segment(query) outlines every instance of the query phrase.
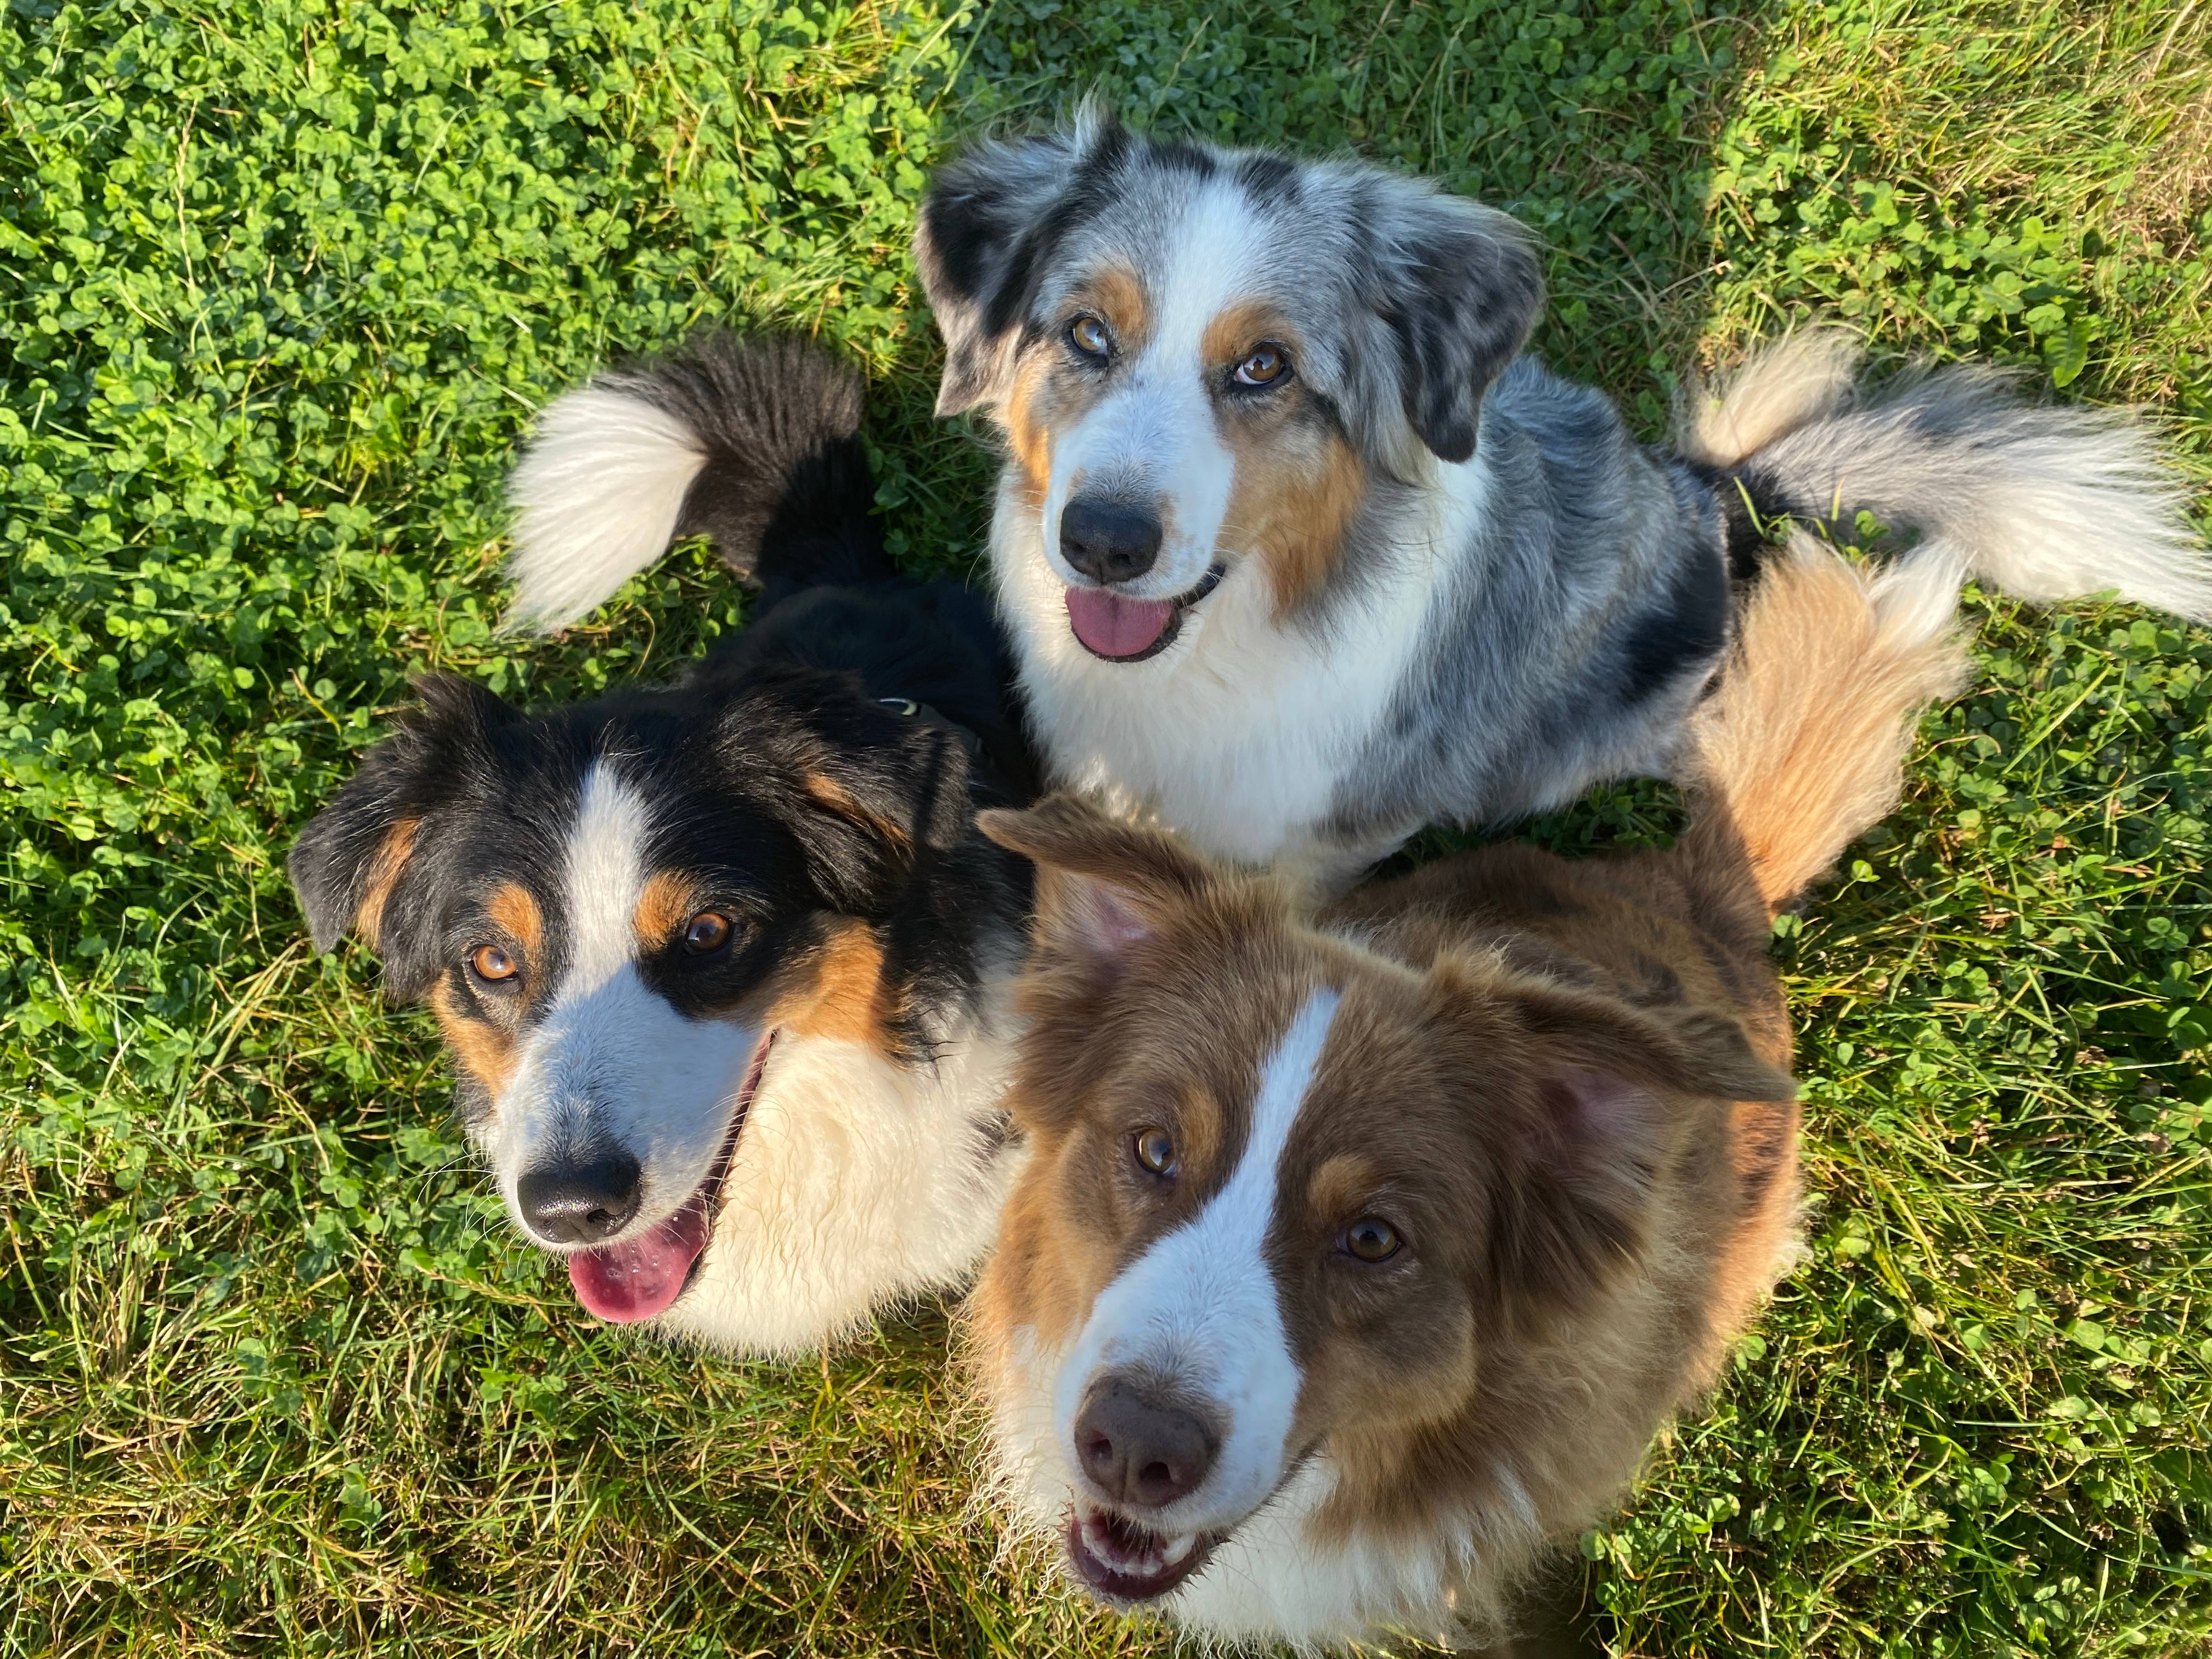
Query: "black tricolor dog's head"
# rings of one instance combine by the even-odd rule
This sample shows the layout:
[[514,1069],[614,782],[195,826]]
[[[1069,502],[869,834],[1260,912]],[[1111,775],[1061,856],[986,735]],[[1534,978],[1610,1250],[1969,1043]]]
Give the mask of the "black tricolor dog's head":
[[[915,244],[919,268],[948,348],[939,412],[988,406],[1006,428],[1024,490],[1041,510],[1046,555],[1076,595],[1076,632],[1102,656],[1149,655],[1177,603],[1188,603],[1218,565],[1253,552],[1267,558],[1279,605],[1288,610],[1323,585],[1371,478],[1413,476],[1431,456],[1457,464],[1474,454],[1483,392],[1524,344],[1542,306],[1541,271],[1527,238],[1506,216],[1378,167],[1146,139],[1092,110],[1067,131],[977,145],[939,173],[923,205]],[[1079,597],[1090,591],[1149,611],[1129,612]]]
[[382,957],[392,996],[430,1003],[456,1058],[465,1120],[516,1221],[536,1243],[566,1252],[579,1297],[599,1316],[629,1322],[659,1315],[680,1294],[714,1228],[719,1191],[771,1044],[779,1033],[869,1044],[902,1063],[922,1060],[938,1029],[977,994],[979,913],[1019,907],[972,824],[969,757],[952,732],[876,703],[849,677],[773,664],[527,716],[470,682],[438,676],[421,683],[422,707],[307,827],[290,854],[290,872],[320,950],[352,931]]

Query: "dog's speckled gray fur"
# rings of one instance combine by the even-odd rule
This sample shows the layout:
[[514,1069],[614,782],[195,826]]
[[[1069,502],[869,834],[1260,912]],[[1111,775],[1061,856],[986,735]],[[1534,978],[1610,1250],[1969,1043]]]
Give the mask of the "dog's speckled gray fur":
[[[1749,574],[1762,542],[1753,519],[1784,513],[1850,523],[1857,508],[1951,546],[1984,579],[2041,600],[2107,590],[2193,617],[2212,611],[2212,583],[2150,437],[2123,413],[2026,402],[2005,375],[1973,367],[1905,375],[1869,398],[1855,390],[1856,344],[1835,331],[1804,331],[1745,369],[1723,399],[1690,410],[1671,451],[1638,444],[1602,393],[1565,382],[1518,352],[1541,307],[1540,278],[1526,237],[1501,215],[1378,167],[1146,140],[1092,109],[1066,131],[979,143],[938,175],[919,222],[916,258],[949,349],[939,409],[1002,408],[1026,354],[1060,349],[1070,293],[1105,261],[1137,270],[1165,308],[1194,269],[1212,296],[1220,271],[1291,317],[1304,349],[1296,371],[1369,468],[1370,489],[1330,580],[1310,603],[1265,627],[1320,644],[1316,674],[1350,673],[1350,651],[1373,652],[1392,636],[1359,628],[1365,597],[1400,569],[1431,569],[1414,647],[1350,744],[1335,738],[1313,751],[1322,809],[1273,826],[1224,828],[1217,767],[1175,772],[1174,735],[1147,736],[1145,721],[1189,724],[1197,653],[1216,652],[1216,684],[1268,648],[1261,637],[1178,639],[1152,660],[1091,666],[1065,652],[1051,574],[1016,593],[1008,562],[1054,559],[1054,526],[1002,489],[994,556],[1044,744],[1061,779],[1103,785],[1235,856],[1307,856],[1339,879],[1428,822],[1493,823],[1562,803],[1599,780],[1669,769],[1683,723],[1724,651],[1735,605],[1730,577]],[[1280,696],[1214,712],[1256,724],[1283,720]],[[1212,555],[1231,572],[1249,553],[1225,525]],[[1437,504],[1453,494],[1470,508],[1446,520]],[[1433,544],[1443,522],[1456,523],[1455,546]]]
[[1490,477],[1476,534],[1439,580],[1414,665],[1356,765],[1340,783],[1327,835],[1354,848],[1396,842],[1428,822],[1504,820],[1558,805],[1595,780],[1662,769],[1723,646],[1731,603],[1722,520],[1711,488],[1687,468],[1633,441],[1609,400],[1522,357],[1506,372],[1486,403],[1478,448]]

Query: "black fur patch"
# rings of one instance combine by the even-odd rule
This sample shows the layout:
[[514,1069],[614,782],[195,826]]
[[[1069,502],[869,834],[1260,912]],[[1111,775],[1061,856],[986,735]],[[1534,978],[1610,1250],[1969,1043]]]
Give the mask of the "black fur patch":
[[1282,156],[1267,153],[1255,153],[1245,155],[1239,161],[1235,175],[1236,180],[1255,203],[1264,207],[1294,203],[1299,196],[1298,172],[1295,163]]
[[707,463],[686,494],[676,533],[709,536],[726,563],[761,586],[769,605],[809,584],[878,582],[895,574],[872,512],[873,488],[866,453],[858,439],[865,395],[860,374],[805,341],[775,337],[749,339],[708,333],[672,356],[627,365],[599,384],[662,410],[683,422],[706,451]]
[[1778,489],[1751,467],[1734,471],[1683,460],[1682,464],[1709,489],[1720,520],[1729,580],[1744,582],[1757,576],[1770,544],[1760,524],[1771,523],[1788,516],[1788,508]]
[[1728,564],[1702,542],[1688,549],[1676,568],[1664,599],[1633,623],[1622,641],[1622,700],[1632,706],[1672,684],[1691,665],[1711,663],[1725,643],[1732,602]]
[[1219,164],[1213,153],[1188,143],[1171,142],[1149,142],[1146,148],[1146,159],[1148,163],[1167,170],[1185,172],[1201,180],[1212,178],[1219,170]]
[[1504,216],[1486,213],[1479,220],[1463,205],[1437,198],[1432,212],[1411,234],[1376,242],[1366,283],[1371,303],[1397,339],[1405,416],[1427,447],[1446,462],[1464,462],[1474,453],[1481,396],[1491,382],[1522,349],[1541,313],[1544,293],[1540,267],[1524,235]]

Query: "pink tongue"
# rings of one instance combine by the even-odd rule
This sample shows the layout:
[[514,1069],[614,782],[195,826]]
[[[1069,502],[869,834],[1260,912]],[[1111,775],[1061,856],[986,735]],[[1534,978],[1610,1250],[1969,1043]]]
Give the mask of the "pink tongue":
[[709,1231],[704,1206],[694,1202],[647,1233],[616,1245],[571,1254],[567,1259],[572,1285],[585,1310],[600,1320],[617,1323],[638,1322],[662,1313],[681,1293],[692,1263],[705,1248]]
[[1170,624],[1175,609],[1172,601],[1135,601],[1101,589],[1070,587],[1066,592],[1066,605],[1073,633],[1086,647],[1103,657],[1129,657],[1143,653],[1156,642]]

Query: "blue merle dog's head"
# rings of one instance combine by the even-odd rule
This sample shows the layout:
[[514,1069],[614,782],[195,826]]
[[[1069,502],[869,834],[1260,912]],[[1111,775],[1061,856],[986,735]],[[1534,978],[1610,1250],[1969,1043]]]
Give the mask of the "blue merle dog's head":
[[1185,594],[1248,554],[1262,555],[1285,609],[1327,584],[1352,520],[1372,487],[1474,455],[1483,393],[1525,343],[1542,307],[1541,271],[1528,236],[1505,215],[1377,167],[1148,139],[1091,109],[1064,131],[978,143],[939,173],[923,206],[915,241],[918,264],[948,349],[939,411],[987,408],[1006,431],[1020,492],[1039,511],[1045,556],[1061,580],[1150,603]]

